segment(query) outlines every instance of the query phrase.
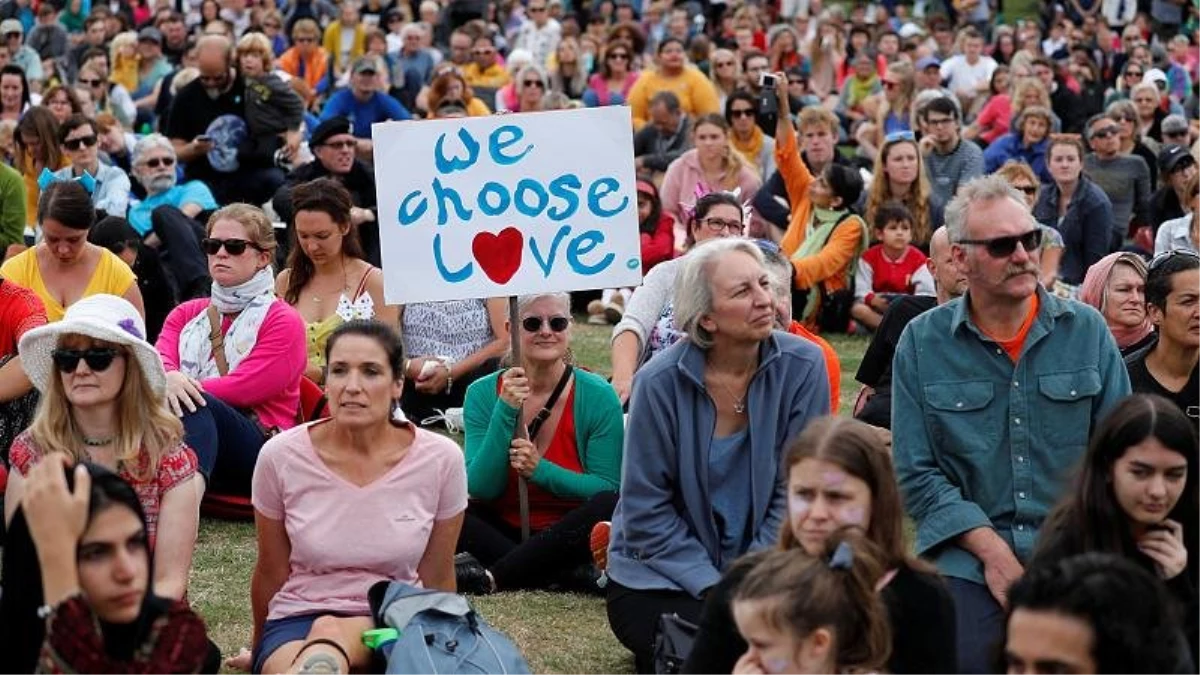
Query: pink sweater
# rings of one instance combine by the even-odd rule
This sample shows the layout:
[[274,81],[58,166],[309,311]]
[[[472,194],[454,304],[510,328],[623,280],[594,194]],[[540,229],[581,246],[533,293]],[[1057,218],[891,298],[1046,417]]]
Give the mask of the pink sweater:
[[[669,165],[664,177],[661,190],[662,210],[675,218],[675,247],[677,253],[684,251],[688,221],[687,216],[683,214],[683,205],[693,206],[696,200],[695,192],[696,186],[704,180],[704,173],[700,165],[697,150],[693,148],[687,151]],[[761,185],[761,180],[756,171],[747,166],[742,166],[737,178],[739,185],[724,187],[729,190],[740,187],[739,200],[743,203],[750,203]],[[721,186],[707,186],[713,189],[722,189]]]
[[[281,299],[276,299],[267,312],[252,351],[227,376],[210,378],[200,381],[204,391],[234,407],[253,410],[263,425],[284,430],[295,426],[300,397],[299,383],[307,363],[304,323],[299,314]],[[156,347],[168,372],[179,370],[179,343],[182,330],[194,317],[206,311],[210,301],[203,297],[183,303],[170,312],[157,339]],[[225,315],[222,319],[222,332],[226,334],[233,320]]]

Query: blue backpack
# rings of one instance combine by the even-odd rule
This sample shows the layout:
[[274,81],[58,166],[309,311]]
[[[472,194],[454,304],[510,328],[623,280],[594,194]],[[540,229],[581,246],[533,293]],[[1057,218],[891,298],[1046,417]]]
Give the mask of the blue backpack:
[[390,627],[400,631],[399,638],[380,647],[381,654],[386,660],[386,674],[415,674],[422,673],[467,675],[479,673],[526,674],[531,672],[527,663],[510,639],[487,624],[461,595],[423,589],[399,582],[381,582],[373,587],[370,594],[377,625]]

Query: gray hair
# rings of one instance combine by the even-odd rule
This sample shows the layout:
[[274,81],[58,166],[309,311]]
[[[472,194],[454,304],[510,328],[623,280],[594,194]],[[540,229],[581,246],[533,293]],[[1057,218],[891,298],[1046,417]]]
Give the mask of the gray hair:
[[748,239],[731,237],[708,240],[695,247],[685,256],[684,261],[676,276],[673,304],[675,326],[688,335],[691,342],[701,349],[710,349],[713,345],[713,335],[700,325],[701,319],[713,309],[713,291],[710,277],[720,259],[733,252],[740,252],[748,254],[765,267],[764,257],[758,246]]
[[1156,97],[1160,97],[1161,95],[1157,85],[1152,82],[1143,81],[1132,88],[1129,95],[1131,99],[1139,93],[1143,91],[1148,91],[1153,93]]
[[423,38],[425,32],[423,27],[418,23],[413,22],[406,25],[400,30],[400,36],[402,39],[407,38],[408,35],[414,33]]
[[549,91],[549,83],[547,71],[540,65],[531,62],[518,69],[516,74],[517,86],[518,92],[522,87],[522,83],[527,72],[534,72],[543,84],[543,92]]
[[967,238],[966,228],[969,209],[973,204],[1007,198],[1017,204],[1032,222],[1032,217],[1022,195],[1003,177],[997,174],[990,174],[973,179],[959,188],[955,196],[945,208],[944,216],[945,224],[951,243],[958,243]]
[[517,305],[518,315],[522,314],[530,305],[537,301],[544,299],[549,299],[554,300],[561,304],[564,309],[567,316],[570,317],[570,294],[565,292],[553,292],[546,293],[523,295],[518,297]]
[[157,133],[153,133],[139,139],[132,150],[131,166],[137,166],[140,162],[143,156],[148,152],[155,149],[162,149],[166,151],[173,160],[176,159],[176,152],[171,142],[164,135]]
[[763,264],[769,275],[773,294],[777,298],[790,295],[792,287],[792,280],[795,271],[791,262],[782,251],[777,248],[765,248],[758,246],[763,255]]

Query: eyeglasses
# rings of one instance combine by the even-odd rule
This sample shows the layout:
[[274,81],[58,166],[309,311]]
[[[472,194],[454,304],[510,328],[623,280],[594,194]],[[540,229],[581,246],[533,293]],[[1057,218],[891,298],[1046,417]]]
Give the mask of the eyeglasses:
[[102,372],[108,369],[116,357],[123,353],[114,348],[92,348],[85,350],[77,350],[57,349],[52,352],[52,359],[60,372],[67,374],[76,372],[78,365],[81,360],[85,361],[89,369],[94,372]]
[[1038,186],[1034,185],[1013,185],[1012,187],[1017,190],[1027,195],[1035,195],[1038,191]]
[[910,142],[915,141],[915,136],[913,132],[909,130],[904,130],[902,131],[896,131],[888,134],[885,138],[885,142],[889,144],[904,141],[908,141]]
[[99,79],[79,78],[79,83],[86,85],[90,87],[96,87],[102,85],[105,80]]
[[527,80],[522,82],[522,87],[536,87],[540,89],[544,89],[545,85],[541,80]]
[[356,140],[346,139],[348,140],[335,141],[327,142],[321,145],[332,149],[339,150],[349,149],[355,147],[357,144]]
[[990,239],[970,240],[962,240],[956,243],[967,245],[976,245],[985,246],[988,255],[994,258],[1007,258],[1015,252],[1018,242],[1026,252],[1040,248],[1042,237],[1042,230],[1038,228],[1019,235],[999,237]]
[[701,221],[711,232],[718,233],[729,231],[739,233],[743,230],[744,226],[741,221],[729,220],[712,217],[701,219]]
[[63,140],[63,146],[70,151],[77,151],[85,147],[92,147],[96,145],[98,139],[94,133],[90,135],[84,136],[72,139]]
[[546,7],[542,6],[529,6],[527,9],[528,12],[533,13],[540,13],[546,11]]
[[951,124],[955,122],[955,118],[951,117],[944,117],[942,118],[927,118],[926,123],[931,127],[939,127]]
[[246,251],[247,247],[262,251],[263,249],[254,243],[244,239],[232,238],[228,239],[206,238],[201,241],[201,245],[206,254],[211,255],[217,255],[222,247],[232,256],[240,256]]
[[545,318],[535,316],[531,316],[523,319],[521,323],[523,329],[529,333],[536,333],[540,331],[544,323],[548,324],[550,330],[556,333],[560,333],[566,330],[569,324],[569,319],[562,316],[557,316]]
[[1102,139],[1119,133],[1119,128],[1115,126],[1109,126],[1093,131],[1090,138],[1098,139]]
[[1147,268],[1148,274],[1153,272],[1173,257],[1178,256],[1185,256],[1194,259],[1200,259],[1200,255],[1191,251],[1180,249],[1176,249],[1158,254],[1152,259]]
[[170,167],[174,165],[175,161],[174,157],[156,157],[145,160],[144,166],[149,168],[156,169],[160,167]]
[[755,116],[755,112],[753,109],[743,108],[738,109],[732,109],[730,112],[730,117],[734,119],[741,117],[745,117],[749,118]]

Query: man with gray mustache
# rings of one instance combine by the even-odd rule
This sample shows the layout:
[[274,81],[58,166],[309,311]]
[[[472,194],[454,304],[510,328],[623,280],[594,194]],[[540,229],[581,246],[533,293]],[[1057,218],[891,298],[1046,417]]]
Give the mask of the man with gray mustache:
[[962,185],[944,213],[953,259],[967,280],[966,294],[915,318],[902,333],[893,361],[893,451],[897,475],[909,515],[916,522],[917,553],[936,562],[956,604],[959,672],[990,672],[989,660],[1000,637],[1008,588],[1022,574],[1045,516],[1062,492],[1065,480],[1085,450],[1092,428],[1112,405],[1131,391],[1117,346],[1100,314],[1089,306],[1048,294],[1039,283],[1040,230],[1023,199],[1001,176],[989,175]]

